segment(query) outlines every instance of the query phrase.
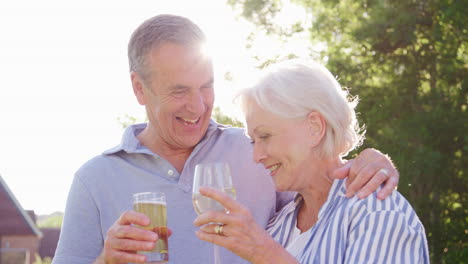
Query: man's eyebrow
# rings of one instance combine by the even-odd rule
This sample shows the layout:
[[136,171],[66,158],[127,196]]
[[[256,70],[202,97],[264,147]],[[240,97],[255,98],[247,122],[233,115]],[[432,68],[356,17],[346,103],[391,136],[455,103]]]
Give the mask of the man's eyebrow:
[[207,86],[212,86],[214,83],[214,78],[212,77],[211,79],[204,84],[203,83],[202,87]]
[[177,85],[173,85],[169,87],[169,90],[173,91],[176,90],[185,90],[190,88],[189,86],[176,84]]
[[[190,89],[190,87],[186,85],[178,84],[174,85],[173,85],[168,88],[172,91],[175,90],[181,90]],[[206,86],[210,86],[213,85],[214,81],[214,78],[212,78],[204,84],[203,83],[202,87]]]

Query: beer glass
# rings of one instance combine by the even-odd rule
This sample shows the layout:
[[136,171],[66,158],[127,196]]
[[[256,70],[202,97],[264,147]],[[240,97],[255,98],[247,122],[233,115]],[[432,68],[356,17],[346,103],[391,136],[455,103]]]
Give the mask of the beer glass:
[[160,192],[145,192],[143,193],[137,193],[133,195],[133,203],[134,211],[147,215],[150,219],[150,225],[146,227],[141,227],[141,228],[152,231],[158,234],[159,238],[153,250],[149,251],[139,251],[138,253],[147,256],[147,263],[166,263],[169,257],[168,250],[167,216],[166,201],[165,194]]
[[[194,176],[192,199],[194,208],[197,214],[202,214],[210,210],[220,211],[224,212],[225,208],[221,204],[216,201],[204,196],[199,193],[199,188],[203,186],[210,187],[224,192],[232,198],[236,200],[236,191],[232,183],[232,179],[230,169],[228,163],[210,163],[206,164],[196,164]],[[214,244],[214,264],[220,264],[219,247]]]

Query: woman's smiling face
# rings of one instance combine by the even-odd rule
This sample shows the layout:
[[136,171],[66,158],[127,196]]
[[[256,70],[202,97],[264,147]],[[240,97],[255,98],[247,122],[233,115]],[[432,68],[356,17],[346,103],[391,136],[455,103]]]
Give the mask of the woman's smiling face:
[[299,119],[287,119],[274,114],[263,109],[253,100],[249,100],[246,114],[247,130],[254,146],[254,157],[255,162],[263,164],[265,168],[269,170],[278,191],[297,191],[303,187],[308,182],[307,177],[312,173],[311,159],[313,152],[313,147],[317,144],[313,144],[312,132],[312,128],[307,118]]

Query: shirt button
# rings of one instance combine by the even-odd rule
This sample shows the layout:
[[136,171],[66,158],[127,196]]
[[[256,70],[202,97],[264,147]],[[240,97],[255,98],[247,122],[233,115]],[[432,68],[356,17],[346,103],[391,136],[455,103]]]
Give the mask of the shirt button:
[[167,172],[169,176],[171,176],[175,173],[174,172],[173,170],[168,170],[168,172]]

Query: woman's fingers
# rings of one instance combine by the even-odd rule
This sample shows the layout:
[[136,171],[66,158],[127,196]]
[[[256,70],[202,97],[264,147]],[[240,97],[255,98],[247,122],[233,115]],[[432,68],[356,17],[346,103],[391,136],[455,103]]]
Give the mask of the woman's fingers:
[[234,218],[233,220],[234,216],[233,215],[229,215],[221,212],[215,211],[209,211],[205,213],[200,215],[196,218],[195,217],[194,224],[196,226],[200,226],[212,223],[214,223],[233,224]]
[[219,202],[227,211],[232,212],[237,210],[244,207],[241,204],[237,202],[225,193],[221,191],[208,187],[200,187],[199,192],[203,195]]

